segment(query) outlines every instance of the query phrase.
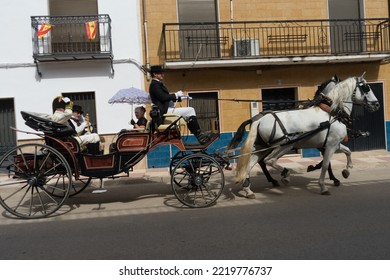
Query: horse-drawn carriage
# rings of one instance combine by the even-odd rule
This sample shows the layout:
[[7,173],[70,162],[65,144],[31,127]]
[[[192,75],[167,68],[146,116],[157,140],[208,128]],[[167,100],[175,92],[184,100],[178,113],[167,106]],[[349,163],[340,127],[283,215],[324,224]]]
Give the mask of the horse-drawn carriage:
[[151,121],[150,129],[145,131],[123,130],[118,134],[115,142],[111,144],[109,153],[92,154],[87,151],[82,151],[76,139],[72,136],[73,132],[68,126],[56,123],[28,112],[21,112],[26,125],[36,130],[36,133],[26,132],[36,135],[42,139],[41,143],[30,143],[16,146],[3,155],[0,160],[0,203],[9,213],[22,218],[39,218],[46,217],[56,212],[66,201],[69,196],[73,196],[83,191],[90,183],[92,179],[100,179],[100,188],[94,191],[103,191],[103,179],[129,175],[135,165],[143,159],[148,152],[157,146],[170,144],[174,145],[180,150],[173,158],[170,166],[171,184],[173,192],[179,201],[190,207],[206,207],[214,204],[222,192],[225,184],[223,168],[229,162],[220,157],[206,153],[207,147],[214,142],[217,138],[204,145],[187,143],[182,142],[180,126],[184,121],[180,116],[166,116],[163,125],[155,126],[156,120]]
[[[233,138],[225,153],[208,154],[206,150],[212,141],[204,145],[191,145],[183,143],[180,130],[181,117],[165,116],[166,123],[158,127],[156,117],[152,117],[152,124],[149,130],[143,132],[125,131],[119,133],[108,154],[91,154],[81,151],[77,141],[71,136],[73,132],[67,126],[55,123],[26,112],[21,112],[26,124],[37,131],[36,135],[42,138],[43,142],[20,145],[7,152],[0,160],[0,204],[9,212],[16,216],[24,218],[37,218],[49,216],[58,210],[65,202],[68,197],[78,194],[88,186],[92,178],[100,179],[102,187],[103,178],[113,178],[123,173],[128,175],[132,169],[150,150],[159,145],[173,144],[180,150],[171,160],[170,169],[172,191],[178,200],[189,207],[206,207],[214,204],[222,193],[225,183],[223,168],[229,166],[229,160],[238,157],[235,180],[242,183],[243,189],[249,198],[254,197],[249,181],[249,171],[255,164],[260,163],[266,175],[265,163],[281,171],[282,178],[287,176],[286,169],[276,163],[277,159],[293,148],[318,148],[322,150],[324,159],[319,180],[321,194],[329,194],[328,188],[324,184],[324,177],[332,156],[336,150],[341,148],[341,143],[347,134],[346,124],[341,120],[350,115],[353,104],[361,104],[370,111],[378,111],[379,103],[366,81],[361,77],[351,77],[342,82],[332,84],[332,88],[324,99],[329,105],[330,111],[325,110],[320,106],[315,105],[306,109],[265,113],[242,124],[252,123],[247,139],[244,142],[239,156],[232,156],[233,142],[238,139]],[[347,154],[347,169],[352,167],[350,152],[343,151]],[[241,126],[235,136],[245,131]]]

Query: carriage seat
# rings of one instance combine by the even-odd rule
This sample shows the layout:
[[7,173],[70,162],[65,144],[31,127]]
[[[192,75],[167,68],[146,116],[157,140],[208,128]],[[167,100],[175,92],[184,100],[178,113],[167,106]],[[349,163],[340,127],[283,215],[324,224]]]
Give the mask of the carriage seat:
[[21,114],[24,120],[26,125],[35,130],[40,131],[46,134],[57,137],[64,137],[73,135],[74,131],[72,127],[62,124],[54,122],[48,119],[49,115],[42,114],[31,112],[21,111]]
[[176,126],[184,126],[186,125],[186,121],[181,117],[179,115],[167,113],[163,115],[164,120],[163,123],[158,126],[157,130],[160,131],[164,131],[176,121]]

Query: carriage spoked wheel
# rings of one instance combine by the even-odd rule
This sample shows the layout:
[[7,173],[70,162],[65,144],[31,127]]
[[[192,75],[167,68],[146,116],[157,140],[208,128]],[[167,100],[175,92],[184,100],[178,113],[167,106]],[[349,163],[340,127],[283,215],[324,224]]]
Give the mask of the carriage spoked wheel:
[[17,146],[5,153],[0,160],[0,204],[9,212],[17,217],[30,219],[47,217],[55,212],[62,206],[69,195],[72,185],[72,171],[64,156],[57,150],[49,146],[41,144],[26,144]]
[[186,156],[187,156],[194,153],[193,152],[183,151],[178,151],[171,159],[169,169],[170,174],[172,174],[173,170],[179,161]]
[[185,205],[194,208],[201,208],[210,206],[214,204],[220,196],[222,194],[225,183],[224,174],[221,166],[215,159],[208,155],[200,153],[196,153],[184,157],[178,161],[171,173],[171,187],[177,199]]
[[[74,196],[82,192],[90,183],[92,178],[90,177],[84,177],[82,176],[77,179],[78,180],[73,179],[72,182],[69,194],[69,198],[70,197]],[[54,188],[50,190],[50,194],[57,197],[62,197],[64,194],[65,193],[61,190],[59,191],[55,188]]]

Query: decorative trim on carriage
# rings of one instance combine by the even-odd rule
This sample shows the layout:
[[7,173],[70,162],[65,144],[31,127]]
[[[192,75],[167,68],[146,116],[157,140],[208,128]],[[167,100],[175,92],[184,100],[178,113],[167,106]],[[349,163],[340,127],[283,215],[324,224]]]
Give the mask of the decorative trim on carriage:
[[135,134],[131,134],[131,137],[124,136],[120,137],[119,138],[116,143],[116,147],[119,152],[132,151],[141,151],[146,150],[149,142],[149,134],[142,134],[138,135],[139,133]]
[[110,154],[106,155],[83,155],[83,158],[86,170],[101,169],[108,169],[106,168],[112,169],[114,168],[115,160],[115,155],[113,154]]
[[80,146],[78,142],[73,138],[69,137],[70,138],[60,139],[60,140],[64,142],[72,151],[72,152],[77,153],[80,151]]

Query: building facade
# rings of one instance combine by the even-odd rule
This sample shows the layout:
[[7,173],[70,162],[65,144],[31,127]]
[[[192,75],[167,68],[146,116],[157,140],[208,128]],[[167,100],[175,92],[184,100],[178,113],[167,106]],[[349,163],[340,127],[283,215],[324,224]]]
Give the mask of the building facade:
[[[222,136],[215,146],[222,147],[232,138],[233,134],[242,122],[261,111],[269,109],[276,110],[292,108],[301,101],[312,99],[318,86],[335,74],[341,79],[364,74],[381,104],[381,111],[371,114],[358,107],[353,111],[354,123],[353,128],[371,132],[371,137],[352,139],[346,144],[353,150],[390,149],[388,137],[390,125],[389,100],[386,95],[390,91],[388,80],[390,68],[388,62],[390,52],[389,31],[389,1],[381,0],[366,1],[362,0],[313,0],[309,1],[297,0],[254,1],[248,0],[170,0],[162,2],[143,0],[142,5],[145,45],[145,64],[164,64],[167,70],[165,77],[165,81],[171,91],[182,90],[193,98],[188,105],[195,107],[203,128],[211,130],[218,130]],[[304,149],[294,152],[304,156],[319,155],[318,151]],[[160,160],[165,154],[173,155],[177,150],[165,148],[156,158]],[[159,162],[152,159],[150,154],[148,162],[150,166],[158,166]]]
[[50,114],[52,100],[59,95],[68,96],[76,103],[83,106],[84,113],[88,113],[99,134],[105,138],[107,147],[113,136],[124,128],[131,128],[128,123],[132,116],[131,107],[127,104],[109,104],[108,100],[120,89],[132,87],[144,89],[144,75],[142,71],[142,44],[140,2],[136,0],[67,0],[39,0],[35,1],[23,0],[13,1],[7,0],[2,2],[2,16],[0,20],[5,32],[0,48],[1,52],[0,63],[0,126],[1,130],[0,147],[2,153],[14,144],[32,140],[32,135],[10,132],[9,125],[21,130],[32,131],[24,123],[19,111],[30,111]]
[[[390,31],[389,26],[389,1],[381,0],[293,0],[254,1],[250,0],[169,0],[165,1],[143,0],[22,0],[16,1],[6,0],[2,5],[3,15],[0,20],[4,30],[0,61],[0,153],[18,143],[32,140],[31,135],[9,131],[9,125],[28,132],[19,111],[51,112],[51,101],[58,95],[69,96],[90,114],[99,134],[105,137],[107,147],[120,129],[131,127],[127,124],[132,115],[131,106],[124,104],[109,105],[108,101],[119,89],[132,87],[148,90],[150,78],[144,70],[152,65],[163,64],[167,70],[165,81],[171,92],[182,90],[193,99],[178,105],[195,107],[202,128],[219,132],[221,137],[210,149],[225,147],[241,123],[261,111],[294,108],[299,102],[311,99],[318,86],[335,74],[341,79],[364,74],[381,103],[381,110],[371,115],[360,108],[354,109],[354,128],[371,132],[371,137],[352,139],[346,144],[353,150],[390,149],[390,102],[386,94],[390,91],[389,78]],[[177,150],[174,146],[164,146],[150,152],[138,168],[166,167]],[[292,152],[304,156],[318,155],[318,151],[304,149]],[[184,140],[194,137],[184,132]]]

